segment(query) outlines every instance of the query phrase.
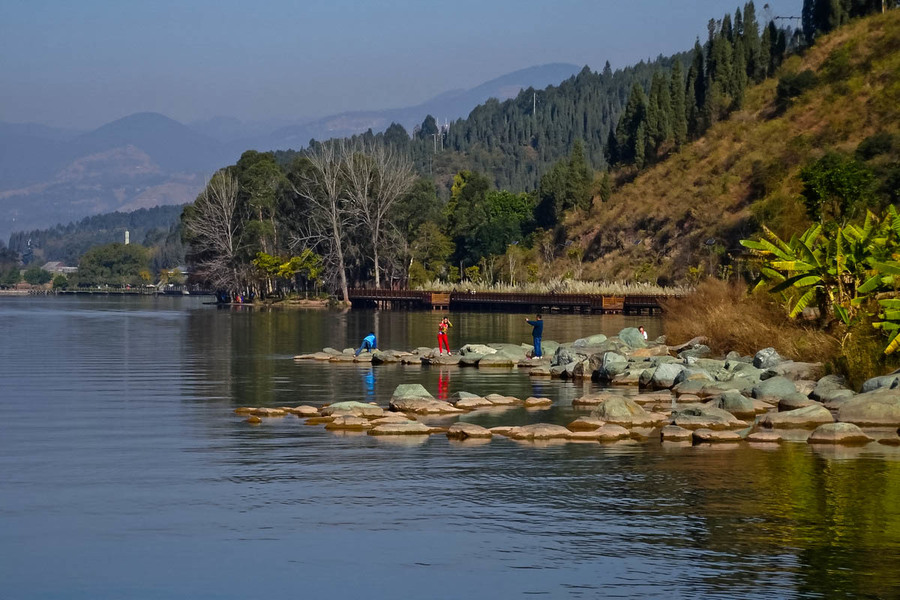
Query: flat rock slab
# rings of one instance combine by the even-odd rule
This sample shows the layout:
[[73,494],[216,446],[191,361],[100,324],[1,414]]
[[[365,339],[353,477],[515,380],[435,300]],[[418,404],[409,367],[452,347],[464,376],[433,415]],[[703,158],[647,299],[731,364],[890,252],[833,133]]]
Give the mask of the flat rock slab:
[[667,425],[660,430],[660,436],[663,441],[687,441],[692,439],[692,431],[688,429],[675,425]]
[[466,397],[458,400],[454,403],[454,407],[465,410],[471,410],[483,407],[494,406],[490,401],[483,397]]
[[529,374],[532,377],[540,377],[551,378],[552,376],[549,366],[543,365],[535,366],[530,369]]
[[760,443],[779,443],[783,441],[783,437],[780,433],[772,431],[756,431],[749,434],[746,438],[747,442]]
[[401,413],[389,413],[382,417],[374,419],[370,421],[373,426],[385,424],[404,423],[412,421],[412,419]]
[[864,432],[856,424],[839,422],[826,424],[820,426],[815,429],[807,440],[809,443],[822,444],[864,444],[874,440]]
[[294,356],[293,359],[298,361],[303,360],[312,360],[327,361],[331,359],[334,355],[329,353],[323,352],[317,352],[315,353],[305,354]]
[[571,434],[572,438],[578,437],[581,438],[586,435],[601,442],[616,441],[628,438],[631,434],[629,430],[619,425],[611,424],[607,424],[595,430],[587,432],[579,432]]
[[571,432],[563,426],[544,423],[539,423],[515,428],[508,433],[508,437],[519,440],[567,439]]
[[324,416],[342,414],[351,415],[359,417],[376,418],[380,417],[384,415],[384,411],[381,407],[371,404],[353,401],[346,401],[331,404],[321,409],[320,414]]
[[283,417],[288,413],[284,410],[279,408],[255,408],[250,411],[250,414],[261,417]]
[[612,398],[624,398],[625,396],[619,393],[611,392],[598,392],[575,398],[572,402],[573,407],[595,407]]
[[732,443],[742,441],[741,435],[733,431],[717,431],[709,429],[699,429],[693,431],[692,438],[695,443],[721,443],[725,442]]
[[590,417],[580,417],[566,425],[567,429],[574,432],[583,431],[592,431],[598,429],[607,423],[601,419]]
[[505,357],[498,354],[483,357],[477,364],[478,368],[511,368],[515,367],[518,361],[511,358]]
[[641,406],[629,398],[621,397],[608,399],[597,407],[590,415],[606,422],[621,425],[642,425],[650,423],[650,415]]
[[300,417],[308,417],[317,416],[319,413],[319,409],[313,406],[307,405],[301,405],[290,409],[289,412],[296,415]]
[[377,425],[368,431],[368,435],[379,436],[408,435],[429,435],[436,429],[417,421],[411,421],[404,423],[388,423]]
[[348,415],[336,416],[330,423],[325,425],[325,429],[330,430],[353,430],[360,431],[372,428],[373,426],[369,419],[362,417]]
[[553,402],[550,398],[542,397],[530,397],[524,400],[524,405],[528,408],[543,408],[552,406]]
[[485,395],[485,399],[491,402],[492,405],[497,406],[502,406],[519,405],[523,403],[523,401],[515,397],[510,396],[506,396],[499,394],[490,394],[486,396]]
[[450,426],[446,434],[448,438],[455,439],[482,438],[490,438],[494,435],[490,430],[476,424],[461,422],[457,422]]
[[418,399],[425,398],[429,398],[433,399],[433,396],[429,393],[425,387],[420,384],[400,384],[395,389],[392,395],[392,399],[407,398],[414,398]]
[[819,405],[815,405],[784,412],[770,413],[763,416],[760,421],[760,425],[767,428],[784,429],[794,428],[801,429],[810,429],[826,423],[833,423],[834,419],[830,412],[823,406]]

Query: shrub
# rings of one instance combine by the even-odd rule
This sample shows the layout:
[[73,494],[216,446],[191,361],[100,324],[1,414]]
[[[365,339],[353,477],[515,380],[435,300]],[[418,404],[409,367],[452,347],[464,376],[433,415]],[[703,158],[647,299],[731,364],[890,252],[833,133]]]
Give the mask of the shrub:
[[745,355],[751,355],[763,348],[773,347],[783,356],[797,360],[829,363],[837,359],[841,345],[834,336],[791,319],[771,295],[766,293],[748,294],[745,284],[707,279],[689,296],[667,300],[664,304],[664,332],[673,343],[680,343],[697,336],[706,336],[711,349],[720,355],[733,350]]
[[817,85],[817,78],[814,72],[810,68],[795,74],[791,73],[785,75],[780,78],[776,88],[776,102],[779,107],[783,109],[790,105],[791,101]]

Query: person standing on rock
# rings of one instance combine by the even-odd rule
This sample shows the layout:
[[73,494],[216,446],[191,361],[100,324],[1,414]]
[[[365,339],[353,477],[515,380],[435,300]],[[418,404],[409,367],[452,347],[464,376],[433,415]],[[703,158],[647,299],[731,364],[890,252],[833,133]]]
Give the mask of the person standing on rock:
[[449,357],[451,354],[447,334],[449,327],[452,327],[452,323],[450,322],[448,317],[444,316],[439,324],[438,336],[439,348],[439,355],[441,355],[445,346]]
[[541,347],[541,343],[543,327],[542,315],[537,313],[535,321],[526,319],[526,322],[534,328],[532,332],[534,347],[534,352],[532,358],[534,359],[542,357]]
[[639,328],[639,332],[640,332],[644,340],[648,340],[648,335],[643,326],[640,326]]
[[365,349],[370,352],[377,348],[376,337],[374,332],[370,332],[363,340],[360,348],[356,351],[355,356],[359,356],[360,353]]

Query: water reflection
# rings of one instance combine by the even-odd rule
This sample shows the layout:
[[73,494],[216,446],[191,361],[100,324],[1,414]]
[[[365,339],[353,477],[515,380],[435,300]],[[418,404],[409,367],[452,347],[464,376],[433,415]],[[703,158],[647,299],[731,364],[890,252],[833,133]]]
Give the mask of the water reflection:
[[[516,597],[532,593],[553,597],[765,598],[778,597],[895,597],[900,585],[900,449],[875,444],[843,450],[800,443],[706,446],[628,440],[616,443],[519,443],[507,439],[451,441],[444,437],[378,438],[355,432],[331,433],[290,416],[251,427],[231,413],[239,405],[275,406],[363,399],[385,405],[398,383],[421,383],[436,396],[462,391],[550,397],[557,403],[545,412],[514,408],[471,412],[462,418],[487,426],[575,419],[570,400],[593,389],[592,384],[534,380],[517,371],[487,372],[476,369],[294,363],[292,355],[328,346],[347,347],[374,326],[384,347],[433,346],[435,315],[406,313],[220,310],[194,302],[55,299],[0,302],[0,360],[5,394],[0,395],[0,516],[0,575],[6,596],[87,598],[107,596],[188,598],[276,596],[299,585],[308,597]],[[529,340],[520,315],[454,315],[453,341]],[[567,339],[622,328],[624,318],[548,316],[548,338]],[[659,325],[642,318],[652,337]],[[246,575],[266,571],[265,580]]]

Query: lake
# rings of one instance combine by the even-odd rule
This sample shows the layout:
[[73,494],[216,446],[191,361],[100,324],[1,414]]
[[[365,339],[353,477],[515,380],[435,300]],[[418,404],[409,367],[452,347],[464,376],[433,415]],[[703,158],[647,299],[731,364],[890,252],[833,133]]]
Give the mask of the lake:
[[[557,402],[550,411],[471,413],[463,418],[487,426],[545,420],[564,424],[575,417],[570,400],[596,388],[589,384],[531,379],[515,370],[295,363],[291,356],[327,347],[355,347],[368,330],[376,330],[381,348],[435,347],[438,316],[427,312],[221,309],[194,298],[45,297],[0,299],[0,596],[4,598],[512,598],[536,596],[550,598],[900,598],[900,450],[876,444],[852,449],[816,449],[805,444],[697,446],[651,442],[527,444],[500,438],[487,442],[451,442],[442,434],[410,441],[331,433],[291,416],[253,427],[232,412],[239,406],[317,405],[342,400],[374,401],[384,406],[399,383],[421,383],[434,394],[458,391],[547,396]],[[525,315],[453,313],[451,348],[466,342],[531,342]],[[660,318],[547,314],[544,338],[563,341],[643,324],[653,338],[662,332]]]

